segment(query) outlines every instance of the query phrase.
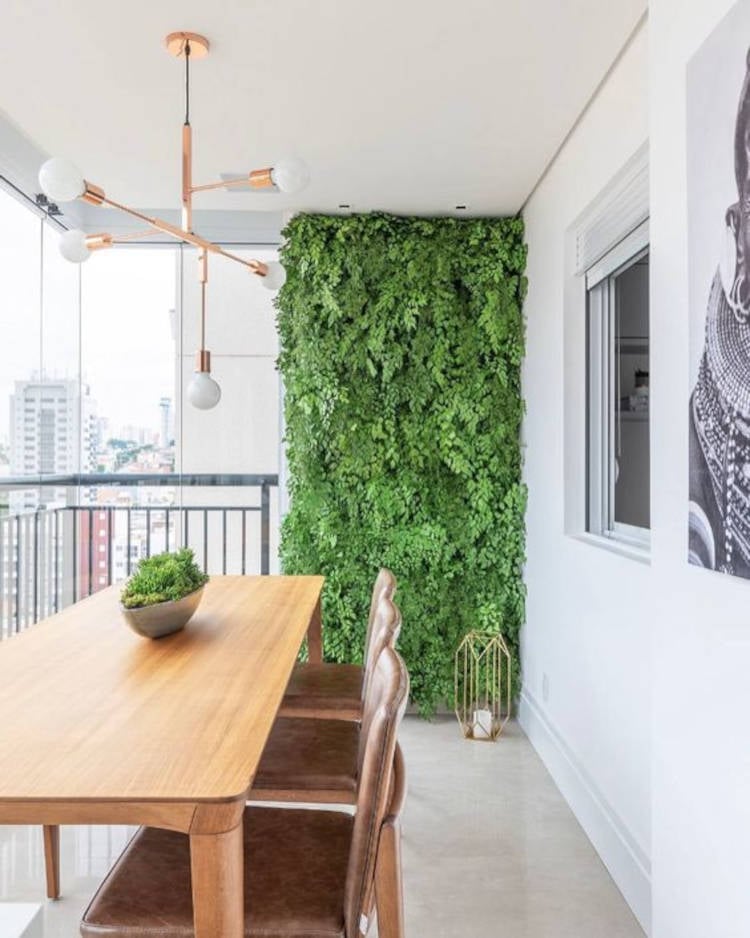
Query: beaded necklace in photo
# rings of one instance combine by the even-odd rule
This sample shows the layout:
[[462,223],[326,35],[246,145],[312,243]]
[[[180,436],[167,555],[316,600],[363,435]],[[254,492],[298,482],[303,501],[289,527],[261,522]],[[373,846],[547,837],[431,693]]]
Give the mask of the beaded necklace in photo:
[[715,545],[718,556],[723,550],[723,563],[719,566],[724,572],[735,573],[737,566],[750,566],[750,380],[750,326],[738,319],[728,302],[718,273],[713,282],[706,319],[706,343],[693,396],[693,417],[695,429],[708,471],[715,500],[721,516],[723,542]]

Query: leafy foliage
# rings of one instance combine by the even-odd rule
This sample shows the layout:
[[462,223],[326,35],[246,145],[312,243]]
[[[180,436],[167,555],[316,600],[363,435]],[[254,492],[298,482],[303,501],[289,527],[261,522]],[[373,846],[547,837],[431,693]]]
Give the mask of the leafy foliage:
[[525,594],[523,582],[525,490],[521,482],[520,426],[523,409],[519,377],[524,345],[522,310],[526,253],[521,219],[421,219],[374,214],[343,217],[298,215],[288,224],[282,258],[289,277],[278,298],[291,505],[282,529],[282,564],[287,573],[323,573],[326,577],[324,608],[325,657],[337,661],[361,661],[370,591],[379,566],[386,565],[397,575],[404,623],[399,645],[410,669],[412,694],[425,714],[453,695],[453,656],[460,639],[470,629],[500,629],[517,651]]
[[167,552],[141,560],[132,576],[127,582],[121,594],[121,602],[127,609],[153,605],[161,602],[180,599],[204,585],[209,579],[195,562],[193,550],[185,548],[173,553]]

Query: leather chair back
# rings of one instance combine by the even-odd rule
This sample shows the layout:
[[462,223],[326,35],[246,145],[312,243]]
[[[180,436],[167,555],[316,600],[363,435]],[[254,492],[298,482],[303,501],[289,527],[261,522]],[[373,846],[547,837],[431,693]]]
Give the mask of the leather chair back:
[[347,938],[358,938],[363,932],[359,926],[365,923],[361,917],[369,915],[381,826],[390,808],[394,782],[394,761],[396,753],[398,730],[407,704],[409,683],[408,674],[402,659],[392,647],[386,646],[382,651],[375,666],[365,702],[360,740],[358,787],[356,809],[347,874],[344,909]]
[[368,652],[364,662],[364,674],[362,684],[362,702],[366,701],[368,691],[376,665],[381,653],[385,647],[394,648],[401,630],[402,618],[398,607],[389,596],[383,593],[377,605],[373,621],[372,634],[369,643]]
[[389,569],[384,567],[380,569],[373,588],[364,648],[364,655],[363,659],[365,663],[368,661],[374,626],[377,611],[380,600],[383,596],[389,599],[393,598],[397,585],[395,577]]

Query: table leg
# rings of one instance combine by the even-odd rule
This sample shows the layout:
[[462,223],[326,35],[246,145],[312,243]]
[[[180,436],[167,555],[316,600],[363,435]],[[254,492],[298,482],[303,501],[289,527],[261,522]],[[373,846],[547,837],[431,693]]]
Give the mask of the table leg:
[[242,938],[244,925],[243,826],[241,821],[238,826],[227,832],[215,834],[190,834],[192,888],[195,938]]
[[60,881],[59,874],[60,860],[59,837],[59,826],[53,825],[43,825],[47,897],[54,900],[60,898]]
[[310,663],[317,664],[321,664],[323,659],[322,650],[322,619],[321,602],[319,598],[309,624],[307,633],[308,659]]

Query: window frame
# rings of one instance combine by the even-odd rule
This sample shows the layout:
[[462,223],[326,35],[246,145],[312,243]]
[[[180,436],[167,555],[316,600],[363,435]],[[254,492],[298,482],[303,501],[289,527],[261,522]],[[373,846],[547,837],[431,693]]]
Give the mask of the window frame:
[[649,224],[647,219],[630,232],[585,272],[586,346],[586,534],[646,552],[650,549],[651,536],[650,529],[615,521],[616,411],[618,365],[615,346],[616,330],[615,278],[649,253]]

